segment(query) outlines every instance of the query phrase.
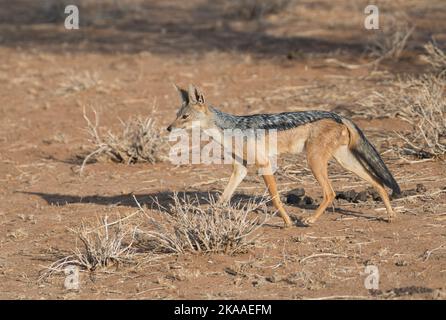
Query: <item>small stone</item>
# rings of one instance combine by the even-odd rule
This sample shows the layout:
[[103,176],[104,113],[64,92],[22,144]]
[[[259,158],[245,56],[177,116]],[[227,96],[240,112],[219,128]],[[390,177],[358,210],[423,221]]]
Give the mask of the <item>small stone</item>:
[[288,194],[286,198],[286,203],[291,204],[299,204],[300,200],[301,202],[301,197],[297,196],[293,194]]
[[230,275],[235,276],[239,273],[231,268],[227,267],[223,270]]
[[350,202],[352,202],[356,199],[357,193],[353,190],[347,190],[349,191],[338,192],[336,195],[336,199],[341,199],[346,200]]
[[277,277],[277,276],[273,274],[274,275],[269,276],[265,278],[266,280],[267,281],[272,283],[276,283],[276,282],[280,281],[279,277]]
[[297,188],[288,192],[286,199],[286,203],[293,204],[299,204],[299,203],[304,195],[305,195],[305,190],[302,188]]
[[420,183],[416,185],[416,192],[419,193],[423,193],[427,191],[427,188],[422,184]]
[[398,261],[394,264],[399,267],[406,266],[408,265],[408,262],[404,260],[399,260],[401,261]]
[[314,201],[311,197],[307,196],[304,196],[301,202],[304,205],[310,205],[314,203]]
[[302,188],[297,188],[292,190],[287,194],[293,194],[299,197],[303,197],[305,194],[305,190]]
[[355,201],[358,202],[363,202],[367,201],[368,197],[368,192],[366,191],[363,191],[359,192],[356,196]]

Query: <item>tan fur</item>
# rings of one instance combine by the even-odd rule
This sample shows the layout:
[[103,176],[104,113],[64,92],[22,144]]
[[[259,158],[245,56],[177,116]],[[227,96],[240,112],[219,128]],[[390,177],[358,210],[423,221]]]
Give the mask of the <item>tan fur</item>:
[[277,134],[278,141],[277,146],[279,154],[284,153],[292,153],[294,154],[302,152],[305,146],[305,143],[308,138],[309,134],[310,134],[311,124],[307,124],[302,126],[288,130],[280,131]]

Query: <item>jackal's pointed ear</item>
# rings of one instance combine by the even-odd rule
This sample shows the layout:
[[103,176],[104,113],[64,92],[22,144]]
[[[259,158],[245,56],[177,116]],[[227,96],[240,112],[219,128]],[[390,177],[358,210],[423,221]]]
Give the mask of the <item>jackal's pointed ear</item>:
[[186,105],[189,104],[189,96],[188,91],[179,87],[174,83],[172,83],[174,87],[178,92],[182,101],[182,103]]
[[188,94],[189,102],[192,104],[197,104],[204,105],[205,101],[203,93],[198,88],[191,84],[189,86]]

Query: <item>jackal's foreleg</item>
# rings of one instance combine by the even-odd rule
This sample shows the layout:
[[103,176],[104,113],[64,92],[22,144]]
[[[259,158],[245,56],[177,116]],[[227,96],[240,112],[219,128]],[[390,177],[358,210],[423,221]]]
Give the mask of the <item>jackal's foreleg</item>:
[[280,197],[277,191],[277,187],[275,179],[273,175],[263,175],[263,178],[266,185],[272,198],[272,202],[274,206],[278,211],[280,215],[284,221],[286,227],[292,226],[292,222],[290,218],[284,208],[280,199]]
[[224,203],[228,202],[231,198],[234,192],[239,185],[246,176],[247,172],[247,167],[242,164],[234,161],[233,166],[233,170],[229,180],[228,184],[224,190],[224,191],[218,202],[220,203]]

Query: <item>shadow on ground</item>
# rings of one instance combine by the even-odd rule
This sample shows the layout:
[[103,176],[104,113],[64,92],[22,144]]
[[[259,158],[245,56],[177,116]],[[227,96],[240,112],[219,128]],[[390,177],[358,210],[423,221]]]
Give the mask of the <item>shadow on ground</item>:
[[[137,208],[144,205],[151,209],[156,210],[162,209],[168,211],[170,206],[174,205],[173,197],[175,193],[170,191],[164,191],[147,194],[133,195],[133,194],[109,196],[92,195],[88,196],[78,196],[53,193],[31,192],[20,191],[20,193],[38,196],[47,202],[48,205],[64,206],[70,204],[94,204],[106,206],[125,206]],[[190,191],[180,191],[176,193],[180,199],[194,199],[200,205],[206,205],[213,199],[218,199],[220,193],[216,192]],[[365,215],[358,211],[354,211],[341,208],[332,208],[326,212],[334,212],[343,215],[355,217],[370,220],[384,220],[380,217]],[[238,193],[233,196],[231,202],[242,205],[248,202],[260,203],[265,199],[261,196],[249,195]],[[295,207],[302,209],[313,210],[317,208],[317,205],[295,205]],[[304,226],[300,221],[300,219],[291,214],[293,220],[299,226]],[[271,203],[267,203],[271,207]]]
[[[127,2],[100,1],[96,4],[78,0],[45,1],[17,0],[12,7],[7,0],[0,0],[1,11],[0,16],[0,45],[11,47],[36,48],[52,51],[70,51],[105,52],[114,53],[118,52],[135,53],[146,51],[158,54],[173,55],[188,53],[201,53],[213,51],[228,52],[238,51],[264,57],[284,56],[291,52],[301,52],[324,53],[339,49],[355,54],[364,53],[365,45],[362,38],[354,42],[339,39],[335,40],[310,37],[289,36],[283,37],[267,34],[270,26],[264,21],[243,22],[245,27],[236,29],[232,24],[234,17],[225,14],[224,1],[191,1],[146,1],[135,4]],[[65,18],[64,9],[66,4],[78,4],[80,13],[80,30],[67,30],[63,27]]]

